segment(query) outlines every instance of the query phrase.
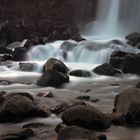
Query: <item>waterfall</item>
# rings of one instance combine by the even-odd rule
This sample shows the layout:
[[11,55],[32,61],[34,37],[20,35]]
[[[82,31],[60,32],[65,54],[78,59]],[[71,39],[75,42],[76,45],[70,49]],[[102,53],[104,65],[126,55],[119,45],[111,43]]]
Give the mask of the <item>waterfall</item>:
[[134,32],[139,32],[140,30],[140,15],[139,17],[140,9],[140,0],[99,0],[97,15],[95,20],[87,25],[85,30],[84,31],[85,34],[87,35],[94,36],[94,38],[101,38],[107,39],[119,37],[123,37],[128,34]]

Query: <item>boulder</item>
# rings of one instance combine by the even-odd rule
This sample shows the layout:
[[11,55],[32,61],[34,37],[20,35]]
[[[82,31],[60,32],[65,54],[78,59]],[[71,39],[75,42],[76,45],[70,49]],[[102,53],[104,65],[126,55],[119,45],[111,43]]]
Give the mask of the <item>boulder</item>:
[[101,129],[105,129],[109,128],[111,124],[111,120],[110,119],[107,115],[96,109],[90,106],[80,105],[79,105],[72,107],[67,109],[67,110],[63,112],[62,117],[63,122],[68,125],[75,125],[86,128],[91,129],[99,130]]
[[3,140],[24,140],[34,136],[34,133],[32,129],[26,128],[14,128],[12,129],[6,130],[5,132],[0,135],[0,139]]
[[91,77],[91,73],[89,71],[85,70],[74,70],[70,72],[70,75],[80,77]]
[[51,59],[48,59],[46,63],[44,65],[45,72],[47,70],[52,70],[66,74],[67,73],[69,69],[67,67],[63,62],[59,60],[54,58],[49,58]]
[[125,56],[123,63],[122,70],[124,73],[140,74],[140,53],[136,54],[132,54],[130,56],[130,54]]
[[113,111],[117,113],[120,113],[126,116],[126,121],[128,121],[128,123],[140,123],[140,111],[139,107],[140,103],[140,89],[138,88],[131,88],[129,89],[124,91],[116,96],[114,104],[114,108]]
[[46,112],[42,112],[44,111],[38,108],[38,107],[33,100],[33,98],[30,94],[26,93],[12,93],[4,97],[4,101],[1,103],[0,110],[0,121],[1,123],[8,122],[19,122],[24,120],[25,119],[32,117],[44,117]]
[[47,69],[41,76],[37,81],[37,85],[42,86],[47,86],[58,87],[67,82],[69,82],[69,76],[66,75],[62,73],[49,69]]
[[93,71],[94,72],[100,75],[115,76],[113,75],[120,74],[120,72],[118,71],[113,67],[109,64],[105,63],[106,64],[103,64],[95,68]]
[[15,48],[15,49],[13,53],[13,59],[16,61],[22,61],[26,60],[27,49],[24,47],[19,47]]
[[[76,126],[71,126],[63,128],[59,131],[58,136],[58,140],[93,140],[97,139],[100,140],[106,140],[106,136],[104,135],[104,139],[103,138],[103,134],[101,134],[98,135],[98,136],[93,132],[89,130]],[[102,135],[102,139],[101,136],[101,135]]]
[[130,42],[129,43],[135,46],[139,43],[140,43],[140,33],[136,32],[128,34],[125,38],[126,39]]

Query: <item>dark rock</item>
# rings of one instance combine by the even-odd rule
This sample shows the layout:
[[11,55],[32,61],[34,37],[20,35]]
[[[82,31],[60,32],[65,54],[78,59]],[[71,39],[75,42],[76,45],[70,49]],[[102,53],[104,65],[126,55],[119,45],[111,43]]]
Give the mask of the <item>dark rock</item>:
[[59,133],[60,130],[67,127],[67,125],[62,122],[63,123],[58,124],[55,129],[55,132]]
[[139,43],[140,43],[140,33],[136,32],[132,33],[131,33],[125,37],[129,42],[135,46]]
[[69,76],[66,75],[62,73],[52,70],[49,69],[45,71],[37,81],[37,85],[42,86],[47,86],[58,87],[67,82],[69,82]]
[[140,89],[138,88],[132,88],[130,89],[129,89],[125,91],[124,91],[116,96],[114,106],[115,107],[113,111],[119,113],[120,113],[126,116],[126,121],[128,121],[128,123],[140,123],[139,117],[140,113],[139,104],[140,106]]
[[11,55],[5,54],[4,56],[3,54],[2,61],[13,60],[13,56]]
[[22,127],[25,128],[39,128],[48,126],[44,123],[40,123],[39,122],[35,123],[32,123],[26,124]]
[[70,72],[70,75],[80,77],[91,77],[91,73],[89,71],[83,70],[74,70]]
[[105,64],[99,66],[94,69],[93,72],[94,72],[100,75],[104,75],[113,76],[117,74],[118,73],[120,72],[114,69],[116,68],[114,68],[109,64],[105,63]]
[[10,129],[6,131],[1,135],[0,134],[0,139],[3,140],[24,140],[34,136],[34,133],[32,129],[26,128],[13,128],[15,129]]
[[21,94],[15,93],[10,94],[12,95],[8,94],[10,95],[5,96],[5,100],[0,107],[0,122],[18,122],[22,121],[27,118],[34,117],[43,117],[45,116],[46,118],[46,112],[43,112],[43,110],[39,109],[36,104],[35,104],[31,95],[27,93],[19,93]]
[[51,59],[48,59],[44,66],[45,72],[47,69],[52,70],[59,72],[61,72],[65,74],[68,72],[68,68],[67,67],[63,62],[59,60],[54,58],[49,58]]
[[107,115],[92,107],[88,106],[81,105],[77,105],[77,106],[72,107],[63,112],[62,116],[62,120],[63,120],[65,124],[70,125],[75,125],[86,128],[91,129],[99,130],[100,129],[106,129],[110,127],[111,121]]
[[84,95],[86,96],[79,96],[75,99],[84,100],[90,100],[90,96]]
[[[71,139],[76,140],[84,140],[82,139],[87,140],[92,140],[96,139],[101,140],[105,140],[107,139],[103,139],[103,135],[102,137],[101,134],[96,136],[97,135],[93,132],[89,130],[82,128],[81,128],[77,126],[70,126],[68,127],[63,128],[59,131],[58,136],[58,140],[73,140]],[[104,138],[106,138],[105,134],[104,137]]]
[[15,48],[15,49],[13,53],[13,59],[16,61],[22,61],[26,60],[27,49],[24,47],[19,47]]
[[125,73],[140,74],[140,52],[139,54],[127,55],[125,57],[123,63],[123,68],[122,69],[124,73]]
[[0,47],[0,54],[13,54],[13,51],[9,49],[2,47]]
[[138,88],[140,88],[140,82],[135,86]]
[[19,63],[19,67],[21,71],[37,71],[38,65],[35,63]]

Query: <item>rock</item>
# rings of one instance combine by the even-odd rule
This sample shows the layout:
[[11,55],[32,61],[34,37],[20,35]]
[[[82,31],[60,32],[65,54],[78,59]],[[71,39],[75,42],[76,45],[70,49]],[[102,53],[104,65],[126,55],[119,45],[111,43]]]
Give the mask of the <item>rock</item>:
[[41,76],[37,81],[37,85],[42,86],[47,86],[58,87],[67,82],[69,82],[69,76],[66,75],[62,73],[49,69],[47,69]]
[[13,51],[4,47],[0,47],[0,54],[13,54]]
[[25,128],[37,128],[35,129],[39,128],[48,126],[44,123],[43,123],[35,122],[37,123],[32,123],[26,124],[22,127]]
[[96,140],[94,139],[102,140],[106,140],[106,136],[104,134],[105,139],[103,139],[103,133],[101,137],[101,135],[95,136],[97,135],[93,132],[89,130],[82,128],[81,128],[77,126],[70,126],[68,127],[63,128],[59,131],[58,136],[58,140]]
[[88,106],[82,105],[78,105],[73,107],[72,107],[63,112],[62,116],[62,120],[63,120],[65,124],[70,125],[75,125],[86,128],[91,129],[99,130],[100,129],[106,129],[110,127],[111,123],[111,121],[108,116],[100,111],[95,109],[95,108]]
[[136,32],[128,34],[125,38],[126,39],[133,45],[136,46],[139,42],[140,44],[140,33]]
[[117,74],[117,73],[121,73],[118,71],[114,69],[116,68],[114,68],[109,64],[105,63],[105,64],[99,66],[94,69],[93,72],[98,73],[96,74],[102,75],[113,76]]
[[29,72],[33,71],[37,71],[38,69],[38,64],[36,63],[19,63],[19,67],[21,71],[29,71]]
[[5,100],[0,107],[0,122],[4,123],[5,122],[19,122],[24,120],[25,119],[32,117],[45,117],[47,116],[45,110],[43,113],[43,110],[39,109],[37,105],[35,104],[31,95],[27,93],[12,93],[4,97]]
[[54,58],[49,58],[51,59],[48,59],[44,66],[45,71],[49,69],[50,70],[52,70],[66,74],[67,73],[69,69],[67,67],[63,62],[59,60]]
[[15,49],[13,53],[13,59],[16,61],[22,61],[26,60],[27,49],[24,47],[19,47],[15,48]]
[[12,128],[14,129],[10,129],[6,131],[1,135],[0,134],[0,139],[3,140],[24,140],[34,136],[34,133],[32,129],[26,128]]
[[138,88],[140,88],[140,82],[135,86]]
[[80,77],[91,77],[91,73],[89,71],[83,70],[74,70],[70,72],[70,75]]
[[90,100],[90,96],[84,95],[86,96],[80,96],[76,97],[76,99],[83,100]]
[[140,104],[140,89],[138,88],[131,88],[129,89],[125,91],[124,91],[116,96],[114,106],[115,107],[113,111],[117,113],[120,113],[126,116],[126,121],[128,121],[128,123],[133,123],[131,124],[135,123],[133,124],[138,123],[140,123],[140,118],[139,120],[140,116],[139,118],[140,112],[139,106]]
[[123,66],[122,71],[125,73],[140,74],[140,53],[136,54],[130,55],[126,55],[123,62]]
[[119,50],[120,51],[114,51],[111,55],[110,61],[109,64],[115,68],[122,69],[123,61],[124,61],[124,57],[128,54],[129,54],[131,53],[127,53]]
[[77,45],[78,44],[74,41],[66,41],[61,44],[60,49],[65,50],[67,52],[73,50]]

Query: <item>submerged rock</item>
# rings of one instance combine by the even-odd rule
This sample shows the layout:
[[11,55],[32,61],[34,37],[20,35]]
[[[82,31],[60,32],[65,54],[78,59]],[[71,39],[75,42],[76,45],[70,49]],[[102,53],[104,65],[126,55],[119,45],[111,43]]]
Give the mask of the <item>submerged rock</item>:
[[2,134],[0,135],[0,139],[3,140],[24,140],[34,136],[34,133],[32,129],[26,128],[12,128],[14,129],[10,129],[6,131]]
[[98,110],[97,110],[94,108],[90,106],[81,105],[77,105],[77,106],[72,107],[63,112],[62,116],[62,120],[63,120],[65,124],[70,125],[75,125],[86,128],[91,129],[99,130],[100,129],[106,129],[110,127],[111,123],[111,121],[109,117],[105,114]]
[[58,87],[67,82],[69,82],[69,76],[66,75],[62,73],[52,70],[49,69],[45,71],[37,81],[37,85],[42,86],[47,86]]
[[109,64],[106,63],[97,67],[93,70],[94,72],[100,75],[104,75],[113,76],[117,74],[120,74],[120,72],[114,68]]
[[69,69],[67,67],[63,62],[59,60],[54,58],[49,58],[51,59],[48,59],[44,66],[45,71],[48,70],[52,70],[66,74],[67,73]]
[[[89,130],[76,126],[71,126],[67,127],[62,128],[64,127],[62,127],[59,131],[58,136],[58,140],[96,140],[94,139],[100,140],[106,140],[106,136],[102,134],[100,134],[96,135],[95,133]],[[104,139],[103,138],[104,136]]]
[[89,71],[83,70],[74,70],[70,72],[70,75],[80,77],[91,77],[91,73]]

